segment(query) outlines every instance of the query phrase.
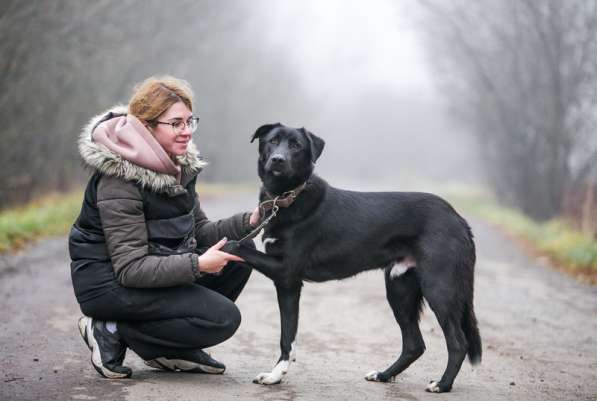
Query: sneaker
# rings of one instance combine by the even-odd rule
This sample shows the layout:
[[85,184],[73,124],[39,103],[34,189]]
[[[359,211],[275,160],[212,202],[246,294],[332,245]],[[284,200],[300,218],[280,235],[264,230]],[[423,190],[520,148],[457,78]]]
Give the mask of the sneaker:
[[184,359],[159,357],[151,360],[144,361],[145,364],[153,368],[169,371],[196,373],[221,374],[225,372],[225,365],[214,359],[207,353],[200,349],[198,350],[194,350],[188,355],[184,355]]
[[105,322],[82,316],[78,322],[78,326],[81,336],[92,353],[91,362],[96,371],[105,378],[118,379],[131,377],[132,373],[131,369],[122,365],[125,357],[126,349],[126,345],[122,342],[118,333],[112,333],[107,330]]

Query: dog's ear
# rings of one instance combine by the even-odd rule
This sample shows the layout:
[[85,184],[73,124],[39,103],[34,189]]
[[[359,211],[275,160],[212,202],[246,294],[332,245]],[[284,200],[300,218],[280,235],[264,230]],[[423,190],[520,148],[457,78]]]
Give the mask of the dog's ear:
[[273,124],[267,124],[263,125],[257,129],[251,138],[250,142],[252,143],[255,140],[268,133],[273,129],[281,126],[283,125],[279,123],[275,123]]
[[308,140],[310,145],[311,155],[311,160],[314,164],[321,154],[325,145],[325,141],[319,137],[302,127],[302,128],[298,129],[305,135]]

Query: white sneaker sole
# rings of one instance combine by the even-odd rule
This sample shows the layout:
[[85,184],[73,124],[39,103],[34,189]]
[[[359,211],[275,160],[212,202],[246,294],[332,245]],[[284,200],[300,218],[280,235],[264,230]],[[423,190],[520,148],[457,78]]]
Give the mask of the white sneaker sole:
[[185,360],[175,359],[170,359],[163,357],[144,361],[145,364],[153,368],[170,371],[181,372],[189,372],[215,374],[223,374],[226,368],[218,368]]
[[87,320],[91,320],[89,318],[85,317],[80,317],[78,321],[78,327],[80,334],[90,351],[92,350],[92,348],[90,344],[88,339],[86,330]]

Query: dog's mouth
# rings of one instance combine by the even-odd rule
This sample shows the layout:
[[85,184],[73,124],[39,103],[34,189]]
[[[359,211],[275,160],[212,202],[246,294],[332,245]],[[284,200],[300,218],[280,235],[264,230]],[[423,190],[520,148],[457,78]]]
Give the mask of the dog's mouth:
[[278,177],[282,175],[286,172],[286,166],[285,166],[281,164],[272,164],[265,170],[269,173],[276,177]]

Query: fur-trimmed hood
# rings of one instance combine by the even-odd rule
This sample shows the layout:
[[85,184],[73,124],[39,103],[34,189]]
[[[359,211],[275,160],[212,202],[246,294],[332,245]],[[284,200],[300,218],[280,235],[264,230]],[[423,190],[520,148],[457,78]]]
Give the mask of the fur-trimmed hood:
[[[145,188],[158,192],[167,192],[170,188],[179,184],[177,176],[163,172],[157,172],[134,163],[126,159],[103,144],[95,142],[92,137],[94,130],[101,122],[127,114],[127,107],[123,105],[118,105],[92,118],[84,128],[80,135],[78,142],[79,151],[86,166],[105,175],[120,177],[127,181],[135,181]],[[176,164],[179,166],[183,184],[198,174],[206,164],[200,157],[197,149],[191,140],[188,145],[187,153],[176,157]]]

